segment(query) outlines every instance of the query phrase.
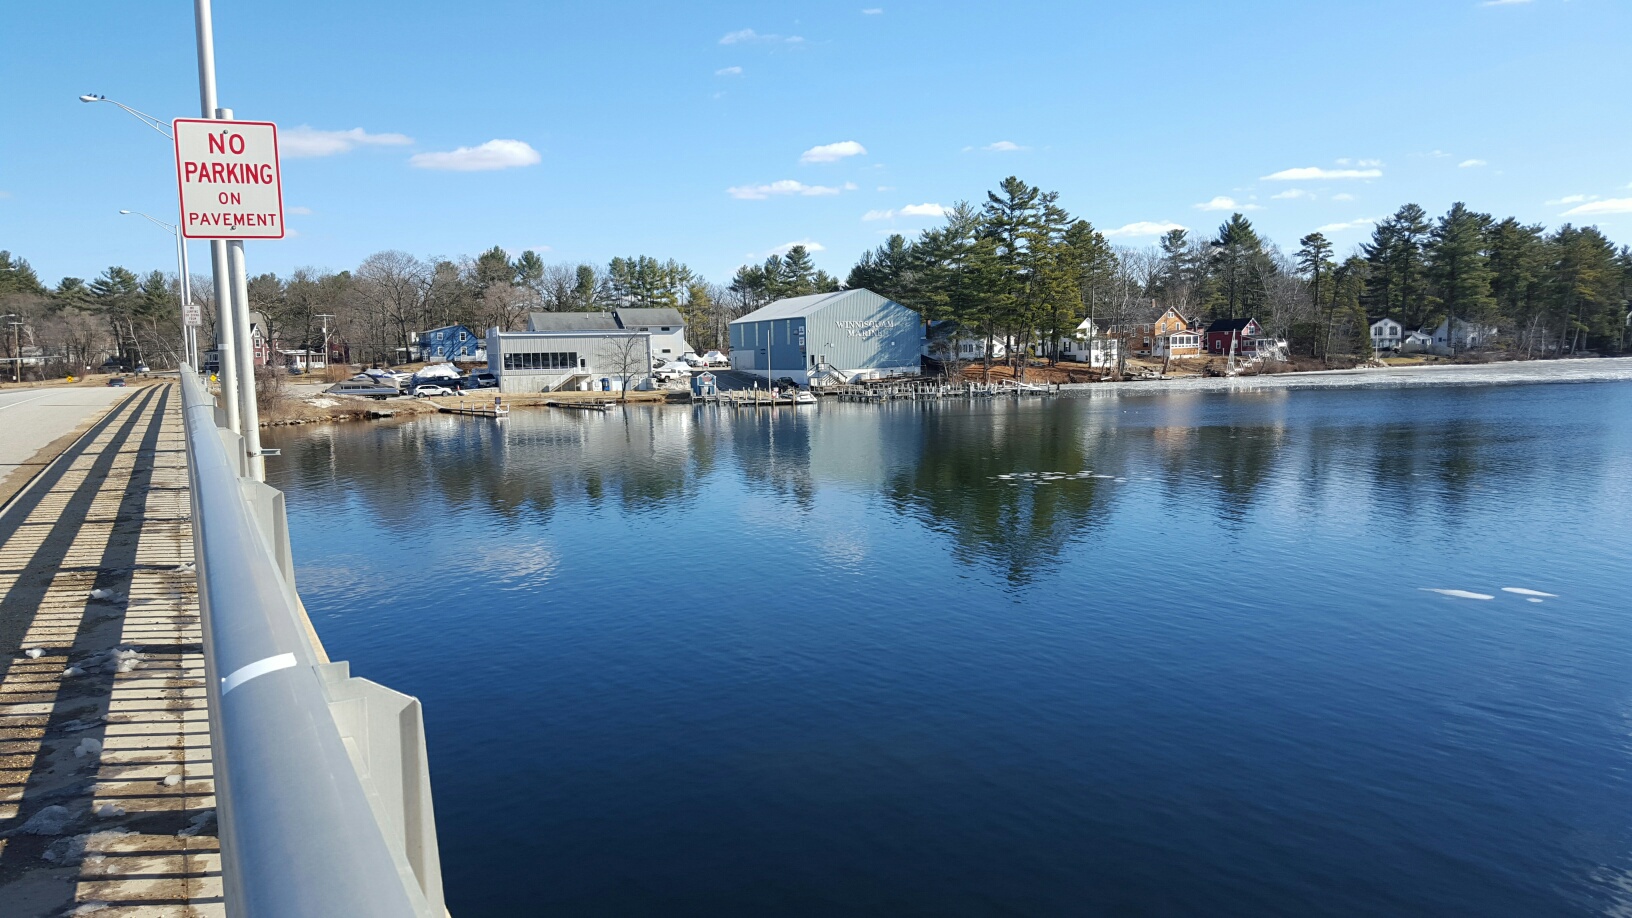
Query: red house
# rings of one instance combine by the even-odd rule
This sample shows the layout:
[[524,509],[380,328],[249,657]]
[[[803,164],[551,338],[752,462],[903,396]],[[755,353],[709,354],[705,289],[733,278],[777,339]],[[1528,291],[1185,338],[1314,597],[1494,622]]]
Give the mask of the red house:
[[1238,355],[1251,355],[1254,349],[1255,342],[1262,334],[1261,326],[1253,318],[1219,319],[1210,324],[1205,333],[1204,343],[1208,354],[1227,355],[1233,351]]

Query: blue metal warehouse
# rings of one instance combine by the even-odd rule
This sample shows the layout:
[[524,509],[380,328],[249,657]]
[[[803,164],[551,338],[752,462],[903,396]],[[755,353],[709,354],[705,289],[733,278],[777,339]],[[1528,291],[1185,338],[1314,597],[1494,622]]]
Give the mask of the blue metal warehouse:
[[732,368],[772,380],[790,378],[802,386],[834,384],[876,377],[919,374],[924,340],[923,325],[919,314],[889,299],[862,288],[779,300],[734,321],[730,325]]

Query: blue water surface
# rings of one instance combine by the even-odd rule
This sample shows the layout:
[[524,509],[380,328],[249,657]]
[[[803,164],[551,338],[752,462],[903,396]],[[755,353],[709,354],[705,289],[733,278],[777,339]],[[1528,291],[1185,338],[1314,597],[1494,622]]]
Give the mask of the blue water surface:
[[1632,581],[1632,382],[1430,389],[1197,393],[804,408],[631,407],[606,414],[524,409],[502,422],[445,416],[278,431],[268,481],[287,492],[301,594],[332,657],[424,702],[445,882],[453,915],[1580,915],[1632,910],[1632,628],[1627,613]]

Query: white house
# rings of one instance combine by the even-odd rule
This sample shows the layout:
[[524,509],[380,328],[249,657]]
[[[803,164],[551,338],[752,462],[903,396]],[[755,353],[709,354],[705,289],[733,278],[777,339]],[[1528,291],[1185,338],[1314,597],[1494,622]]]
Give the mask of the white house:
[[1459,351],[1490,346],[1498,332],[1496,327],[1460,320],[1455,322],[1454,343],[1449,334],[1450,319],[1446,319],[1432,332],[1433,348],[1438,353],[1449,353],[1454,345],[1454,349]]
[[1404,330],[1402,324],[1392,319],[1386,317],[1370,324],[1370,331],[1371,343],[1374,351],[1392,351],[1400,349],[1404,336]]
[[1425,332],[1418,330],[1407,333],[1402,340],[1400,348],[1402,353],[1422,353],[1431,350],[1433,345],[1432,336]]
[[1102,331],[1092,319],[1085,318],[1062,344],[1060,353],[1063,359],[1086,364],[1092,367],[1105,367],[1118,362],[1121,343],[1118,339],[1104,337]]

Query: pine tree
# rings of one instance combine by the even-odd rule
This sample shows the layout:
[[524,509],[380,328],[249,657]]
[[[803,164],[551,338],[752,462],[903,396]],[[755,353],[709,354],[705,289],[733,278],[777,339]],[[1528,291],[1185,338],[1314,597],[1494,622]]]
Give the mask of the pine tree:
[[1269,269],[1261,240],[1249,220],[1236,212],[1228,221],[1220,226],[1218,235],[1212,244],[1211,266],[1215,285],[1213,307],[1214,314],[1227,319],[1246,318],[1260,308],[1266,299],[1265,279]]
[[1330,273],[1333,247],[1323,234],[1316,232],[1301,238],[1296,263],[1308,278],[1316,317],[1324,316],[1324,328],[1321,340],[1321,359],[1326,359],[1329,355],[1332,326],[1335,310],[1327,308],[1322,297],[1322,281]]
[[1486,230],[1490,223],[1489,216],[1472,212],[1461,202],[1456,202],[1432,230],[1426,249],[1428,260],[1427,275],[1434,292],[1447,314],[1447,344],[1454,355],[1456,348],[1456,324],[1459,316],[1465,321],[1484,323],[1495,302],[1491,294],[1491,273],[1486,252]]

